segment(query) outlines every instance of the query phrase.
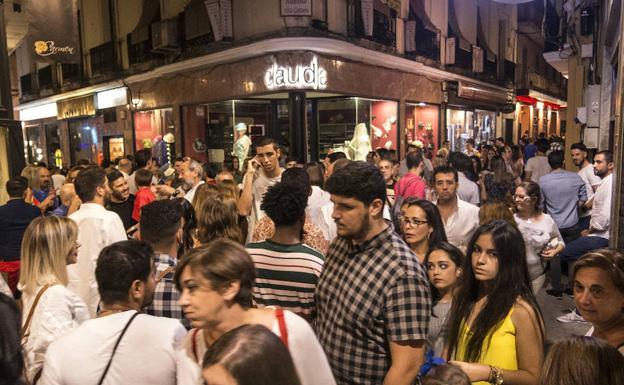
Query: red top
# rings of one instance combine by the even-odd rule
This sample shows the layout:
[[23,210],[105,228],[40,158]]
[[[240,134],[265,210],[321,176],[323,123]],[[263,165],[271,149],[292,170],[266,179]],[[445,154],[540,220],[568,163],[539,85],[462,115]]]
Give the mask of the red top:
[[419,176],[413,173],[407,172],[395,185],[395,196],[397,199],[400,195],[405,199],[412,197],[415,197],[421,199],[425,199],[426,193],[426,182]]
[[132,217],[135,221],[139,222],[140,218],[140,209],[145,205],[155,200],[156,198],[150,187],[141,187],[137,192],[135,199],[132,213]]

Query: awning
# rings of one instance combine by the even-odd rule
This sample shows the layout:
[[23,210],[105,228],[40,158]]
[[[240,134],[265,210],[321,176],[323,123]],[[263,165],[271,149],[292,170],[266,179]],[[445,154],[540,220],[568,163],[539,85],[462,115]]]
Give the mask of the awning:
[[160,12],[160,0],[143,0],[143,4],[141,16],[135,28],[131,33],[131,40],[132,44],[142,42],[150,38],[149,33],[149,28],[152,23],[156,17]]
[[455,10],[454,1],[450,0],[448,5],[449,9],[449,26],[450,28],[458,38],[458,47],[466,51],[471,51],[472,45],[462,34],[458,21],[458,16]]
[[484,24],[482,22],[483,18],[488,17],[485,14],[482,19],[481,12],[482,7],[478,7],[477,20],[477,32],[478,40],[481,44],[480,43],[480,47],[486,49],[486,59],[492,61],[496,58],[496,50],[491,46],[488,38],[486,33],[483,28]]
[[457,96],[466,99],[476,100],[501,105],[508,104],[513,102],[513,91],[507,90],[509,91],[486,87],[476,84],[462,81],[458,81],[458,85]]
[[436,27],[429,17],[424,7],[424,2],[419,0],[410,0],[410,7],[415,13],[419,20],[424,24],[425,28],[431,31],[436,33],[440,32],[440,29]]

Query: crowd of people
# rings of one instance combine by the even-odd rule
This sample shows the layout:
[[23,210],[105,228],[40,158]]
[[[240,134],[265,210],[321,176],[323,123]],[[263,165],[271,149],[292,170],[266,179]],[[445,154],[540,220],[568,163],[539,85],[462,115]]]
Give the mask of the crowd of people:
[[[0,211],[0,385],[171,384],[247,385],[446,384],[573,385],[624,384],[624,253],[609,247],[613,154],[607,150],[591,154],[581,142],[571,145],[571,155],[578,172],[565,171],[562,147],[543,138],[509,146],[499,137],[493,144],[467,141],[465,152],[451,151],[447,142],[433,155],[411,144],[400,162],[395,152],[382,149],[370,153],[366,161],[350,161],[343,152],[331,152],[323,161],[300,164],[296,158],[284,155],[274,140],[265,136],[253,142],[254,156],[240,163],[233,157],[218,165],[181,157],[159,166],[147,148],[104,167],[82,160],[65,172],[39,164],[30,165],[5,184],[9,200]],[[556,298],[572,295],[577,309],[559,318],[560,322],[590,322],[588,335],[567,338],[550,345],[536,294],[543,290]]]

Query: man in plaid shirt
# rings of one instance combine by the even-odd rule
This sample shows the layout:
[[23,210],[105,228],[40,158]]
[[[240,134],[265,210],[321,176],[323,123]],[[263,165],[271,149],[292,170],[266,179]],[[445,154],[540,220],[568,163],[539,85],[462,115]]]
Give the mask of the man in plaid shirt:
[[147,313],[156,316],[179,319],[188,330],[191,324],[185,317],[178,302],[179,294],[175,287],[173,278],[177,261],[177,254],[179,242],[182,238],[182,208],[176,200],[156,200],[142,207],[139,225],[140,239],[151,245],[155,252],[154,259],[156,275],[156,282],[153,302],[145,309]]
[[318,337],[326,353],[338,384],[362,384],[407,385],[413,383],[424,360],[424,349],[431,306],[431,297],[425,271],[416,256],[383,218],[383,210],[386,199],[385,183],[382,174],[375,166],[360,162],[352,162],[333,173],[326,183],[334,205],[332,216],[337,226],[337,237],[330,246],[322,273],[315,292],[315,300],[317,312],[316,329]]

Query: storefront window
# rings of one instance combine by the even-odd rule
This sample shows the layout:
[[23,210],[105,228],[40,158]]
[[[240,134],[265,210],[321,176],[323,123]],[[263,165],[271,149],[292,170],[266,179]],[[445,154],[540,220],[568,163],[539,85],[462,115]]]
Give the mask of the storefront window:
[[389,150],[397,150],[397,143],[398,103],[394,101],[357,98],[342,98],[338,99],[328,99],[318,100],[319,147],[319,152],[323,158],[330,149],[345,152],[350,159],[365,160],[368,152],[378,148],[385,148]]
[[45,124],[44,127],[46,138],[46,145],[47,163],[49,166],[53,166],[62,167],[63,160],[61,146],[59,130],[57,122],[52,124]]
[[435,153],[437,150],[439,142],[439,106],[422,103],[406,103],[405,116],[404,133],[407,144],[415,144],[424,148],[426,152]]
[[70,142],[71,158],[71,164],[75,164],[79,159],[86,159],[92,162],[99,164],[101,163],[101,128],[95,119],[86,119],[82,120],[71,120],[68,124]]
[[26,139],[24,145],[25,153],[28,163],[32,163],[37,162],[43,160],[43,151],[41,143],[40,130],[39,124],[34,126],[27,126],[24,130]]
[[465,110],[453,109],[448,108],[446,112],[447,138],[450,142],[452,151],[461,151],[465,150],[465,143],[468,138],[472,138],[474,134],[474,112]]
[[494,141],[496,134],[496,129],[495,125],[496,119],[496,113],[492,111],[477,110],[475,111],[476,117],[476,124],[474,132],[474,139],[477,144],[482,143],[486,143],[489,141]]
[[154,146],[154,144],[162,140],[163,136],[168,133],[174,133],[173,108],[165,108],[163,109],[159,109],[140,111],[134,113],[135,145],[135,149],[139,150],[147,148],[150,149]]

